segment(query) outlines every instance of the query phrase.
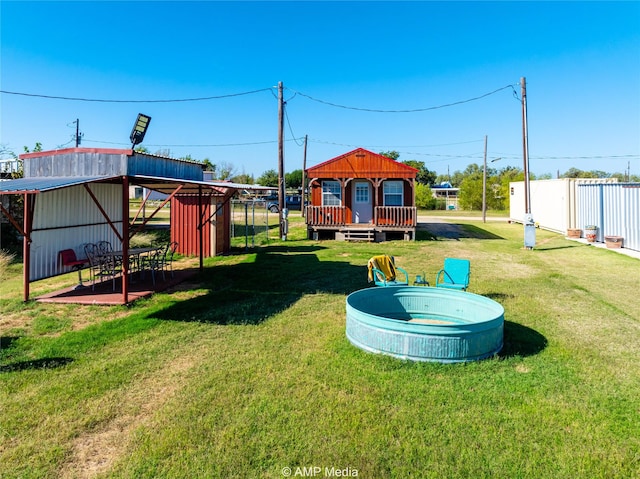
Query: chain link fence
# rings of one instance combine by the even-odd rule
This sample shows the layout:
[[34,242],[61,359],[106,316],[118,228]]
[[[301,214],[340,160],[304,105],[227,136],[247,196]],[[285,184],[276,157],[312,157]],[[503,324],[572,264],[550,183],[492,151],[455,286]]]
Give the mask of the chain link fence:
[[247,248],[267,244],[271,241],[277,239],[279,235],[279,214],[270,212],[266,207],[266,202],[263,200],[232,200],[231,205],[231,242],[233,247],[243,247]]

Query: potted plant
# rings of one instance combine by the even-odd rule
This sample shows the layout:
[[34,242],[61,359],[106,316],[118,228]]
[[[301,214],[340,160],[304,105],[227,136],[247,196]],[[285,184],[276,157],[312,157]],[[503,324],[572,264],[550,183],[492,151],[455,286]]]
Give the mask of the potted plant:
[[598,225],[586,225],[584,229],[585,233],[585,237],[587,241],[592,243],[596,241]]
[[605,239],[605,243],[607,248],[621,248],[622,246],[623,241],[623,237],[619,236],[605,236],[604,239]]
[[567,231],[567,236],[570,238],[580,238],[582,234],[582,230],[578,228],[568,228]]

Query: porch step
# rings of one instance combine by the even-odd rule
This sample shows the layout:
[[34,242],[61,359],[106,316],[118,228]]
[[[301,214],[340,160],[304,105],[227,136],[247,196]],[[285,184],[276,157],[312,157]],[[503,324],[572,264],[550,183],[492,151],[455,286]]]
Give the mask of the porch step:
[[364,241],[373,242],[375,239],[375,233],[373,230],[355,229],[351,229],[347,230],[344,230],[340,232],[336,232],[335,239],[345,241]]

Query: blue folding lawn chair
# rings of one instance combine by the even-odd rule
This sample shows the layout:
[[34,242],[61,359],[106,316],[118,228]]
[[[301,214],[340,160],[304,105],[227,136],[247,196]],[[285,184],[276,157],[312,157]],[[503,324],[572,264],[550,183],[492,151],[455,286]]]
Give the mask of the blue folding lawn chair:
[[439,287],[466,291],[469,284],[470,272],[470,261],[466,259],[449,258],[445,258],[444,267],[437,273],[435,286]]
[[[371,258],[368,262],[368,281],[373,282],[378,286],[383,286],[408,285],[409,276],[406,270],[395,265],[395,261],[392,256],[384,255],[379,255]],[[397,277],[399,272],[404,276],[404,280]]]

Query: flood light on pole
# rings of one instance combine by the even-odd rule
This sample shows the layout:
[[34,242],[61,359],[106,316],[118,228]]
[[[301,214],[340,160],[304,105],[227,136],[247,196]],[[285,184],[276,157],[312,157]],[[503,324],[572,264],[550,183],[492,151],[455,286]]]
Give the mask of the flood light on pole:
[[139,113],[130,136],[130,139],[132,143],[132,149],[136,145],[141,143],[143,140],[152,117]]

